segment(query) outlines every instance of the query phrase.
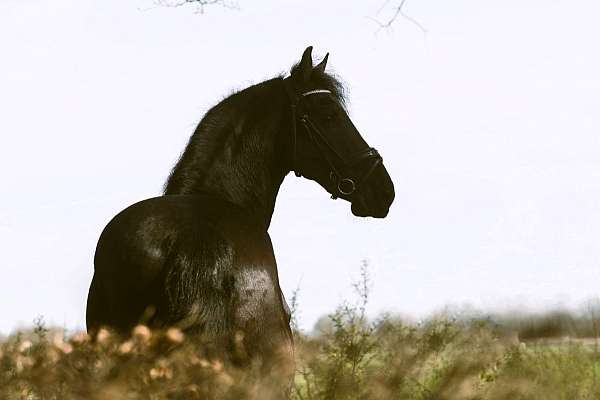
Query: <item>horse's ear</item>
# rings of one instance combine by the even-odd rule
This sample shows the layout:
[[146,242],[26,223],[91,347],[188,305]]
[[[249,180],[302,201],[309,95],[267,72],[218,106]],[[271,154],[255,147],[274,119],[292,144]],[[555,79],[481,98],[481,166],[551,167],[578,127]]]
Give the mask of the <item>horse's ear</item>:
[[313,47],[312,46],[308,46],[303,53],[301,60],[299,64],[299,72],[302,78],[305,82],[309,80],[312,69],[313,68],[312,63],[312,55],[311,55]]
[[329,53],[326,54],[326,55],[320,63],[314,67],[314,70],[319,72],[324,73],[325,69],[328,59]]

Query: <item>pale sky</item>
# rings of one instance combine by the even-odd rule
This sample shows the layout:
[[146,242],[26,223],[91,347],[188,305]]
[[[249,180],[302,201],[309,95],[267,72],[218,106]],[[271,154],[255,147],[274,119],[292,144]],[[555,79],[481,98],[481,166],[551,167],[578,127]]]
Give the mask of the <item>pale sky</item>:
[[[152,8],[152,1],[82,0],[3,0],[0,4],[0,168],[2,180],[0,203],[0,333],[28,324],[40,313],[51,323],[71,329],[83,328],[87,292],[93,269],[93,253],[100,232],[113,215],[134,202],[158,195],[169,171],[205,111],[229,93],[288,70],[309,44],[317,57],[330,52],[329,66],[348,84],[351,117],[369,144],[379,149],[396,186],[396,200],[386,220],[353,218],[348,202],[332,201],[317,184],[289,176],[282,186],[270,232],[274,244],[282,287],[287,296],[300,287],[300,326],[309,331],[317,319],[353,294],[351,283],[358,279],[361,260],[369,260],[372,283],[371,316],[386,310],[420,318],[447,305],[469,304],[486,310],[520,307],[538,309],[560,305],[574,307],[600,292],[600,23],[600,3],[591,0],[407,1],[405,11],[428,29],[427,35],[408,20],[400,19],[388,30],[380,30],[372,20],[385,1],[239,1],[240,10],[209,8],[202,16],[192,7]],[[388,6],[379,16],[382,20],[392,11]]]

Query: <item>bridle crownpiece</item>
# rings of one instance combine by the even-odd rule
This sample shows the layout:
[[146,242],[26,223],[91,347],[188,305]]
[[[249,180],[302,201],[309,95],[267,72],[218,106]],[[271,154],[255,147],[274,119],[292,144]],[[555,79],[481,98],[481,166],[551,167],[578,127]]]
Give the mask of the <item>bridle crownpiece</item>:
[[329,94],[333,93],[329,90],[323,89],[315,89],[317,90],[312,90],[304,93],[303,92],[302,97],[304,97],[315,94],[321,93],[325,93]]

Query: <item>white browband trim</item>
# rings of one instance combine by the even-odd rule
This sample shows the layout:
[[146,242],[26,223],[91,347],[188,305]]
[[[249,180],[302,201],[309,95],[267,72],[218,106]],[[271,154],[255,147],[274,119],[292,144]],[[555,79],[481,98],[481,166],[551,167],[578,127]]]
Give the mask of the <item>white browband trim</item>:
[[309,91],[307,92],[302,94],[303,97],[308,96],[313,94],[322,93],[326,93],[331,94],[331,91],[329,90],[322,89],[318,89],[316,90]]

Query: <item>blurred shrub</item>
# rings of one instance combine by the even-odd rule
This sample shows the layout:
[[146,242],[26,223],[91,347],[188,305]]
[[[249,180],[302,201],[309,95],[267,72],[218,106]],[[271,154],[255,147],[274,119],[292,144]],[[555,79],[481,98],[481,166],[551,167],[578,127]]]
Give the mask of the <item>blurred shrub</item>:
[[[444,313],[417,325],[388,315],[369,322],[365,314],[368,297],[368,278],[364,269],[362,281],[356,285],[358,300],[354,303],[344,303],[320,323],[320,329],[315,335],[307,335],[295,329],[297,374],[291,396],[295,400],[358,400],[367,399],[448,400],[469,399],[474,400],[525,399],[556,400],[600,399],[600,354],[593,340],[588,344],[581,342],[550,342],[532,340],[572,332],[580,335],[582,326],[591,326],[589,318],[561,313],[550,313],[543,318],[522,317],[500,318],[461,318]],[[258,382],[256,373],[234,367],[215,358],[200,339],[187,337],[179,330],[153,331],[143,326],[136,327],[129,338],[120,338],[105,330],[100,331],[94,342],[84,332],[68,336],[61,330],[47,328],[40,318],[32,330],[20,332],[0,340],[0,399],[54,399],[58,400],[87,399],[97,400],[120,399],[281,399],[269,382]],[[532,339],[524,344],[510,330],[517,330],[521,338]],[[292,307],[297,309],[297,292]]]

